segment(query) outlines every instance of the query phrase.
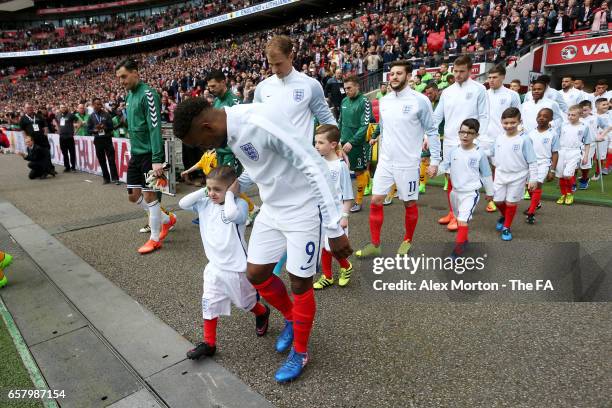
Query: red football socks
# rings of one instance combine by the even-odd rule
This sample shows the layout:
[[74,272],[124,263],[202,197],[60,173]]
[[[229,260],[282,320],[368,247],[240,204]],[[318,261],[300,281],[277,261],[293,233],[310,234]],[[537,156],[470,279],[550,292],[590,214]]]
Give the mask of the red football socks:
[[286,320],[291,321],[293,320],[293,313],[292,315],[293,304],[288,294],[284,283],[278,276],[273,275],[261,284],[254,284],[253,286],[259,293],[270,305],[279,310]]
[[572,179],[561,178],[559,182],[561,193],[563,195],[571,194],[572,193],[573,179],[575,182],[575,177],[570,178]]
[[350,266],[351,265],[347,258],[342,258],[340,259],[336,257],[335,258],[339,263],[341,268],[348,269]]
[[459,244],[465,243],[468,239],[468,233],[469,229],[467,225],[466,226],[458,225],[457,237],[456,238],[456,243]]
[[294,332],[294,348],[297,353],[306,353],[308,349],[308,343],[316,311],[316,304],[314,296],[314,290],[311,288],[303,294],[293,294],[294,300],[293,312],[294,318],[293,330]]
[[210,346],[216,346],[216,333],[218,318],[212,319],[205,319],[203,325],[203,338],[204,342]]
[[528,211],[529,214],[535,214],[536,209],[540,201],[542,194],[542,189],[535,189],[531,194],[531,200],[530,205]]
[[517,210],[517,206],[518,205],[515,204],[511,205],[506,205],[505,215],[504,226],[506,228],[510,228],[512,224],[514,216],[515,216]]
[[328,251],[326,249],[322,249],[321,266],[323,275],[328,279],[332,279],[332,254]]
[[380,246],[380,237],[382,226],[384,221],[384,217],[383,206],[379,205],[371,204],[370,209],[370,215],[369,217],[370,225],[371,241],[374,246]]
[[501,213],[502,217],[505,217],[506,213],[506,203],[504,202],[499,202],[501,203],[496,203],[496,206],[500,213]]
[[463,250],[463,246],[468,240],[468,226],[458,225],[458,227],[455,246],[455,251],[459,256]]
[[582,169],[581,172],[581,180],[585,181],[588,180],[589,171],[591,170],[587,169]]
[[264,305],[262,303],[258,302],[257,302],[253,308],[250,311],[256,315],[254,316],[259,316],[263,315],[266,311],[266,309]]
[[405,208],[405,232],[404,241],[408,240],[412,242],[414,233],[418,220],[418,207],[416,204]]

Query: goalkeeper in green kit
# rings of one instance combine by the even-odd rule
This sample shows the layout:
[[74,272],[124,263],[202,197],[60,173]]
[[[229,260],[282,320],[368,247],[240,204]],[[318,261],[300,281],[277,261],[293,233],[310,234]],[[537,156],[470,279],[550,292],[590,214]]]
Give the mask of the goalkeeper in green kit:
[[165,159],[164,148],[161,131],[160,97],[156,91],[140,80],[136,62],[130,59],[125,59],[116,66],[116,75],[119,79],[121,84],[128,92],[126,100],[127,122],[131,146],[130,159],[127,171],[127,184],[129,200],[140,206],[148,213],[151,238],[137,250],[140,254],[147,254],[161,248],[163,241],[176,222],[176,215],[162,212],[156,191],[146,183],[147,174],[151,171],[155,177],[162,177],[164,173],[163,167]]
[[341,137],[340,141],[344,152],[348,157],[350,170],[355,172],[357,189],[354,205],[350,209],[351,212],[357,212],[361,211],[364,194],[365,189],[369,183],[370,175],[368,169],[370,154],[370,145],[366,140],[366,136],[369,125],[373,118],[372,113],[371,105],[368,98],[360,92],[359,82],[356,77],[352,76],[344,79],[344,89],[347,95],[342,101],[340,116],[338,122],[338,126],[341,133]]

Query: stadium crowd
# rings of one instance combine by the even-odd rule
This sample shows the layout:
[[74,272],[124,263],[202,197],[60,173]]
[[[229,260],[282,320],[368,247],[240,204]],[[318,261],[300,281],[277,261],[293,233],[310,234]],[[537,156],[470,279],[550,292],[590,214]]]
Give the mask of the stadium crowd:
[[[337,15],[321,18],[304,19],[273,29],[244,35],[191,42],[153,52],[137,54],[135,58],[144,68],[142,78],[166,98],[170,107],[189,96],[208,95],[205,79],[210,71],[219,67],[227,76],[232,90],[243,103],[251,101],[256,84],[271,74],[263,50],[263,44],[274,34],[289,34],[296,46],[294,63],[299,70],[317,79],[325,86],[330,78],[337,76],[356,75],[360,77],[380,72],[381,68],[398,59],[410,59],[415,65],[436,66],[450,62],[458,55],[471,54],[475,62],[489,61],[499,63],[518,53],[529,44],[545,36],[592,27],[598,10],[607,10],[607,2],[586,0],[579,4],[573,1],[545,2],[526,1],[506,4],[495,2],[484,3],[446,2],[418,6],[406,0],[365,2],[350,10],[350,19]],[[5,68],[0,74],[0,111],[6,121],[16,124],[26,102],[33,102],[51,112],[59,110],[59,104],[65,104],[75,111],[78,104],[85,103],[95,96],[101,97],[107,107],[119,107],[125,92],[115,83],[113,67],[121,57],[30,66],[23,76],[10,75],[16,68]],[[442,37],[431,38],[441,33]],[[171,119],[171,108],[167,116]]]
[[11,51],[34,50],[85,45],[117,40],[151,34],[241,9],[263,2],[265,0],[223,0],[214,2],[197,2],[168,6],[164,11],[145,17],[134,13],[126,17],[119,14],[115,14],[101,18],[94,17],[88,24],[67,24],[60,28],[52,24],[45,24],[18,30],[6,30],[0,32],[0,51]]

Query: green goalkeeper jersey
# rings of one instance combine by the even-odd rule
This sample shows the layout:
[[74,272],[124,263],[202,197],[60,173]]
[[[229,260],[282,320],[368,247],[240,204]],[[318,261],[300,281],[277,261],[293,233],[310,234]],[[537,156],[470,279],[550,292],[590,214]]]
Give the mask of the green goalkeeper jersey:
[[[230,148],[226,146],[227,147],[223,147],[215,149],[217,156],[217,161],[219,166],[228,165],[226,166],[234,167],[239,174],[241,170],[236,159],[233,153]],[[220,97],[216,97],[213,103],[213,107],[218,109],[225,107],[230,107],[239,104],[238,98],[228,89],[225,94]]]
[[353,145],[363,145],[366,141],[366,136],[369,125],[373,116],[370,101],[365,95],[359,93],[353,98],[346,97],[342,100],[340,116],[338,121],[338,125],[340,132],[342,144],[349,142]]
[[140,81],[133,90],[128,92],[126,103],[128,132],[130,137],[131,155],[151,154],[152,158],[152,163],[161,163],[165,162],[164,146],[161,133],[161,127],[160,98],[158,93],[146,84]]

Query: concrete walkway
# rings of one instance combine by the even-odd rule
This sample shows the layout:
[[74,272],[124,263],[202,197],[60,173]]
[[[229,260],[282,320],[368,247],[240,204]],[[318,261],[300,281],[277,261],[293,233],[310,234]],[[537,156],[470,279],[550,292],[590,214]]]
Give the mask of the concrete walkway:
[[[190,364],[181,359],[189,344],[202,338],[201,313],[202,270],[206,262],[198,229],[191,222],[194,214],[179,210],[177,226],[167,237],[162,250],[142,257],[135,250],[148,238],[137,231],[145,222],[144,214],[126,199],[125,186],[102,185],[100,178],[82,173],[59,174],[55,179],[29,181],[23,159],[0,155],[0,174],[10,174],[0,185],[0,195],[32,220],[17,222],[7,214],[1,220],[14,239],[28,238],[33,242],[21,244],[61,298],[65,299],[58,286],[70,300],[56,315],[63,316],[62,325],[38,323],[44,335],[38,341],[54,341],[56,335],[76,333],[96,343],[125,368],[123,388],[111,396],[110,385],[93,393],[96,401],[106,395],[113,403],[134,393],[135,400],[144,394],[175,407],[191,406],[178,398],[193,397],[201,407],[216,399],[219,406],[234,406],[214,385],[207,387],[209,367],[222,366],[275,406],[291,408],[328,407],[602,407],[610,405],[612,337],[612,275],[611,208],[580,205],[566,207],[545,200],[534,225],[526,224],[522,213],[528,202],[521,203],[513,227],[514,241],[502,242],[494,227],[498,215],[485,213],[483,201],[478,206],[469,230],[473,251],[488,254],[486,270],[478,274],[463,274],[464,280],[551,279],[558,289],[553,292],[467,291],[416,292],[374,291],[372,283],[378,276],[387,282],[406,278],[448,283],[451,273],[421,271],[414,276],[393,271],[374,276],[371,264],[352,258],[356,270],[348,287],[332,287],[316,294],[317,313],[310,344],[311,359],[300,380],[288,385],[277,385],[272,376],[287,355],[273,352],[275,339],[283,326],[279,312],[272,312],[268,336],[256,338],[252,314],[236,311],[219,321],[217,353],[212,361]],[[429,188],[419,199],[419,219],[412,256],[449,254],[455,235],[436,223],[447,210],[446,196],[440,188]],[[385,254],[392,255],[404,233],[404,210],[397,200],[386,209],[382,238]],[[0,291],[2,297],[20,289],[23,295],[15,295],[10,306],[16,311],[18,301],[45,308],[46,301],[19,299],[34,289],[18,267],[8,269],[9,286]],[[366,197],[364,211],[350,216],[350,239],[355,249],[369,241],[368,202]],[[84,389],[94,383],[109,383],[103,370],[79,379]],[[172,208],[189,189],[179,184],[179,197],[164,197],[164,205]],[[67,254],[55,257],[48,252],[64,245]],[[226,384],[224,375],[211,375],[220,389]],[[116,300],[117,287],[131,298]],[[253,396],[253,404],[267,404],[259,395]],[[83,306],[75,298],[92,302],[92,307]],[[127,399],[123,406],[138,406]],[[129,317],[125,327],[121,315]]]
[[173,330],[8,202],[0,201],[0,247],[14,255],[14,262],[10,269],[10,284],[0,292],[19,329],[51,390],[64,390],[66,397],[57,401],[61,407],[205,407],[260,407],[271,406],[264,398],[250,389],[240,380],[212,360],[196,363],[185,359],[185,352],[192,344]]

